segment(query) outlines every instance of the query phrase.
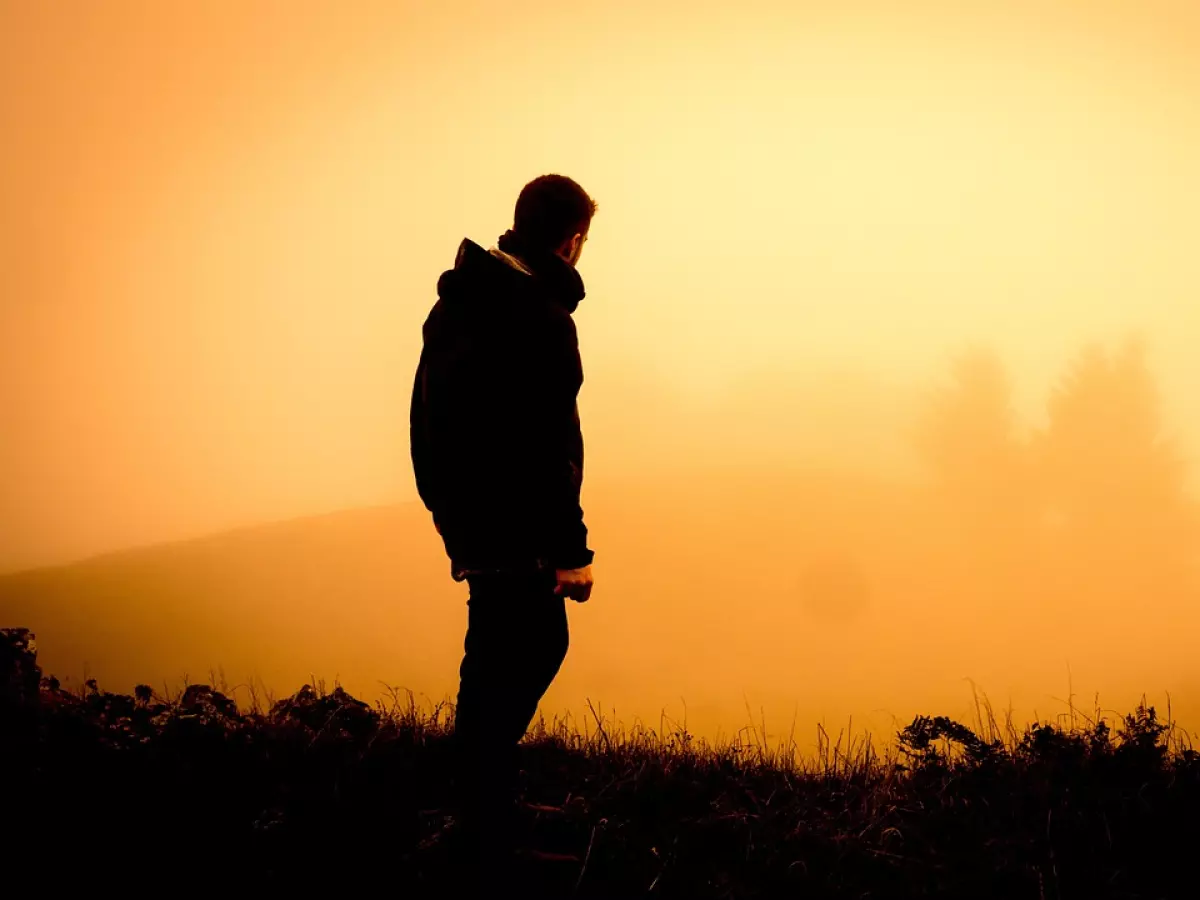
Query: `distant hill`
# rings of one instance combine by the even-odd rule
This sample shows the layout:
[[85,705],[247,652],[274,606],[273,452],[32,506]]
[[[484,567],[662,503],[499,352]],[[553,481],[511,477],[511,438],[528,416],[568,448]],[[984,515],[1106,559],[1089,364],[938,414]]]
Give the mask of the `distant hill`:
[[272,685],[344,674],[361,682],[367,675],[361,659],[394,659],[397,679],[424,670],[426,663],[451,651],[464,618],[463,589],[450,581],[440,543],[419,503],[333,513],[232,531],[198,539],[127,550],[75,563],[0,577],[0,621],[30,627],[39,636],[48,670],[75,678],[92,676],[115,688],[128,688],[137,679],[208,681],[210,668],[222,667],[231,685],[255,676]]
[[[219,666],[231,686],[253,678],[281,691],[315,677],[340,681],[363,697],[377,696],[384,681],[442,698],[454,689],[466,618],[466,587],[452,582],[442,546],[419,502],[346,511],[246,528],[196,539],[133,549],[65,565],[0,577],[0,625],[30,627],[38,636],[45,670],[76,681],[91,676],[113,689],[126,690],[150,676],[166,683],[206,682]],[[796,570],[797,559],[828,559],[828,548],[851,548],[854,522],[895,518],[882,512],[897,502],[891,493],[814,476],[803,480],[715,471],[708,477],[655,477],[589,486],[584,500],[597,558],[598,591],[591,605],[572,610],[572,654],[555,691],[558,697],[598,696],[627,707],[632,698],[696,699],[722,689],[740,714],[743,688],[765,671],[764,652],[793,672],[821,664],[822,654],[802,653],[794,663],[784,651],[801,630],[845,628],[871,600],[849,557],[834,558],[832,576],[821,569],[814,578]],[[806,584],[833,585],[826,614],[806,606],[800,591]],[[696,661],[720,656],[720,672]],[[837,610],[842,583],[851,606]]]
[[[597,590],[590,604],[570,607],[571,652],[544,705],[548,711],[582,710],[588,697],[627,720],[638,715],[655,727],[664,707],[697,729],[739,728],[764,708],[776,726],[878,714],[882,726],[933,707],[968,716],[971,678],[1003,705],[1012,700],[1028,714],[1058,707],[1070,676],[1081,697],[1100,689],[1114,703],[1136,702],[1140,691],[1194,695],[1195,669],[1179,661],[1185,632],[1154,627],[1155,641],[1129,641],[1129,605],[1105,614],[1072,586],[1030,565],[983,570],[953,533],[935,522],[915,489],[828,471],[784,474],[712,469],[706,472],[648,474],[639,480],[588,484],[584,500],[596,558]],[[368,701],[390,686],[411,689],[434,703],[454,694],[467,616],[466,586],[453,583],[440,541],[420,503],[342,511],[120,552],[65,565],[0,577],[0,627],[28,627],[37,633],[43,667],[69,684],[95,676],[106,689],[127,691],[146,679],[158,687],[225,680],[227,688],[251,682],[279,693],[316,678],[339,682]],[[1169,621],[1172,609],[1158,596],[1138,606],[1143,626]]]

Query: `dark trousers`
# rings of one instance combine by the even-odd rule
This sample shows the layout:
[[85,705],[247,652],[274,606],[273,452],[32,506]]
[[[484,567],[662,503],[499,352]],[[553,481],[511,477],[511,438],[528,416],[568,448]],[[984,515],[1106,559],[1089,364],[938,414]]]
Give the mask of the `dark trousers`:
[[554,595],[555,580],[553,570],[530,575],[482,575],[469,577],[469,619],[456,708],[455,737],[458,760],[459,811],[466,838],[467,864],[484,868],[504,865],[512,849],[519,770],[519,743],[536,713],[538,704],[560,668],[568,649],[568,629],[564,598]]

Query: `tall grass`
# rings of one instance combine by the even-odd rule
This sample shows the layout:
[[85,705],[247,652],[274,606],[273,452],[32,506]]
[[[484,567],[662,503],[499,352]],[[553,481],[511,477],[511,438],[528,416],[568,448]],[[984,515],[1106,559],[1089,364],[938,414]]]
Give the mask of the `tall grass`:
[[[527,738],[522,773],[522,845],[541,852],[526,861],[525,896],[741,898],[760,897],[960,897],[964,898],[1191,897],[1193,848],[1200,845],[1200,760],[1183,733],[1145,704],[1124,717],[1074,706],[1061,720],[1018,726],[979,695],[972,723],[921,715],[886,741],[819,729],[816,753],[799,753],[795,729],[772,743],[762,720],[721,742],[697,739],[679,722],[624,725],[591,706],[588,717],[541,720]],[[83,885],[134,894],[207,890],[263,894],[385,891],[402,896],[454,896],[451,706],[418,702],[411,692],[396,690],[372,707],[318,681],[276,701],[252,686],[190,685],[172,693],[141,686],[130,696],[105,692],[94,681],[71,693],[40,671],[29,632],[0,632],[0,749],[6,777],[3,814],[9,858],[7,885],[32,884],[41,892]]]

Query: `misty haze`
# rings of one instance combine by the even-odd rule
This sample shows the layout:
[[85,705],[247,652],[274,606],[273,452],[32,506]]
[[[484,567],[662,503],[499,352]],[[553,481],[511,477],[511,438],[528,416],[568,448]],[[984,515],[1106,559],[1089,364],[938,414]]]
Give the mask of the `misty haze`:
[[669,2],[642,7],[377,3],[229,4],[194,10],[114,1],[100,5],[0,3],[0,197],[0,624],[36,633],[40,669],[72,690],[215,685],[241,705],[324,681],[372,704],[400,689],[430,711],[455,695],[468,607],[414,484],[406,410],[435,284],[464,236],[488,246],[510,225],[515,192],[537,173],[565,171],[600,205],[579,269],[588,292],[576,315],[585,379],[578,405],[588,452],[582,503],[596,556],[593,599],[570,607],[571,651],[540,708],[545,718],[595,728],[597,716],[719,740],[747,730],[815,755],[825,734],[869,732],[885,744],[918,714],[975,722],[982,698],[1016,725],[1152,704],[1188,738],[1200,728],[1200,417],[1200,11],[1188,2],[1003,4],[988,12],[951,3]]

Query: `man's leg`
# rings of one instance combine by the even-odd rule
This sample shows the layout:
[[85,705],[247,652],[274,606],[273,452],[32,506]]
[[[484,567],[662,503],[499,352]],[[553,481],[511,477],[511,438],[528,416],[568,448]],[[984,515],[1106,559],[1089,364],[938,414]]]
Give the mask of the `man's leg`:
[[561,666],[567,650],[568,636],[565,601],[554,594],[553,572],[531,576],[489,576],[470,579],[469,619],[456,713],[456,741],[459,754],[460,813],[469,849],[482,865],[502,866],[511,849],[519,765],[518,744],[537,711],[537,706]]

